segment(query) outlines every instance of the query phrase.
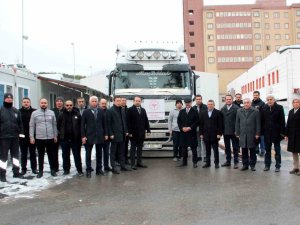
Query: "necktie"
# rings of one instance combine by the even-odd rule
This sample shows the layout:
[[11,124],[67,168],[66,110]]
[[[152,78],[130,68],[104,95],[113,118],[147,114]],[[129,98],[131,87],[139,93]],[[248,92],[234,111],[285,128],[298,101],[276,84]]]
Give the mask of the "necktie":
[[200,106],[197,107],[198,112],[200,112]]
[[140,113],[141,115],[141,108],[139,107],[137,107],[139,115]]
[[189,108],[186,108],[186,112],[188,115],[189,111]]

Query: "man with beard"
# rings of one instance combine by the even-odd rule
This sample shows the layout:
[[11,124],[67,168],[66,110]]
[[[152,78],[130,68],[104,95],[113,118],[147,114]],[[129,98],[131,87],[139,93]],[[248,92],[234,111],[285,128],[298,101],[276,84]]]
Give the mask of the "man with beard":
[[3,105],[0,110],[0,147],[1,145],[0,152],[0,178],[1,182],[6,182],[6,172],[8,156],[9,149],[12,158],[13,166],[13,178],[23,178],[23,175],[19,173],[20,166],[19,159],[19,137],[24,138],[22,121],[21,118],[21,114],[16,108],[12,106],[13,104],[13,95],[9,93],[4,93],[4,100]]
[[44,166],[44,159],[45,151],[47,151],[48,159],[50,167],[51,176],[57,176],[54,161],[53,151],[54,149],[54,145],[57,141],[57,127],[55,115],[53,111],[48,109],[48,101],[44,98],[40,98],[40,109],[35,110],[32,114],[29,125],[30,125],[30,140],[31,144],[36,144],[38,151],[38,158],[39,170],[37,178],[41,178],[43,176]]
[[235,96],[235,101],[233,101],[233,104],[239,107],[240,108],[244,107],[243,106],[243,104],[242,95],[240,93],[236,93]]
[[65,107],[62,113],[58,116],[57,127],[60,134],[60,142],[62,150],[63,162],[64,175],[68,175],[70,172],[71,163],[70,162],[70,150],[72,149],[74,159],[76,168],[79,176],[83,176],[81,158],[80,149],[81,151],[81,135],[80,131],[81,123],[81,117],[80,113],[73,108],[73,103],[70,99],[65,102]]
[[18,110],[20,111],[22,117],[22,121],[24,129],[25,138],[21,138],[19,139],[20,143],[21,157],[21,167],[22,171],[21,173],[22,175],[26,174],[27,170],[27,158],[28,152],[29,150],[30,156],[30,161],[32,173],[37,174],[37,165],[36,152],[36,148],[35,144],[31,144],[30,142],[29,131],[29,124],[32,113],[35,109],[31,107],[31,101],[28,97],[24,97],[22,100],[22,108]]

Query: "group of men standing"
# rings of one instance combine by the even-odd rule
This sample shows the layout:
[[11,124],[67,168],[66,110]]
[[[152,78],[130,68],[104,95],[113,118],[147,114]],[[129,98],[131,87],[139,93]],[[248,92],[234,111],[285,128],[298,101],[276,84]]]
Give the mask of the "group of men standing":
[[[211,166],[211,149],[214,153],[214,159],[215,169],[219,168],[219,158],[218,143],[222,135],[224,138],[226,161],[220,166],[225,167],[230,167],[232,162],[232,152],[234,169],[239,169],[239,150],[242,149],[242,165],[241,172],[250,169],[254,172],[257,158],[256,153],[264,157],[265,171],[269,171],[272,163],[271,156],[272,145],[274,145],[275,153],[275,172],[279,172],[281,165],[281,150],[280,143],[284,138],[289,141],[287,150],[293,152],[294,168],[290,173],[295,173],[300,175],[299,168],[299,161],[300,143],[299,134],[300,130],[299,123],[299,111],[300,99],[293,99],[293,108],[289,113],[287,125],[286,126],[284,111],[282,106],[276,103],[274,96],[271,95],[267,96],[265,104],[260,98],[260,93],[256,90],[253,94],[253,100],[246,98],[243,101],[241,94],[236,94],[235,102],[230,94],[225,96],[225,105],[219,110],[216,109],[213,100],[209,100],[206,105],[202,103],[202,96],[198,94],[195,98],[196,105],[192,107],[190,99],[184,100],[185,104],[185,109],[180,99],[175,102],[176,108],[170,112],[169,119],[169,131],[172,133],[174,145],[174,161],[182,160],[180,167],[187,166],[187,157],[188,147],[191,147],[193,167],[197,169],[199,161],[204,161],[203,169]],[[262,152],[257,151],[260,144]]]
[[[106,98],[99,101],[96,96],[91,96],[89,100],[89,107],[86,107],[84,98],[77,98],[77,107],[74,106],[72,100],[64,101],[62,97],[57,97],[55,101],[55,106],[52,110],[48,109],[48,101],[44,98],[39,99],[39,109],[32,109],[30,99],[26,97],[22,99],[22,108],[18,110],[13,107],[13,95],[7,92],[4,96],[4,103],[0,110],[0,180],[6,183],[6,172],[9,150],[12,157],[13,169],[13,177],[18,178],[23,178],[27,171],[27,162],[28,150],[30,155],[31,170],[33,174],[37,174],[37,178],[42,178],[44,171],[44,156],[47,152],[51,175],[56,177],[59,170],[59,161],[58,159],[59,145],[62,150],[63,166],[64,175],[69,175],[71,166],[70,157],[71,149],[73,155],[76,168],[79,176],[83,176],[83,171],[81,157],[81,146],[84,145],[86,152],[85,157],[86,171],[86,175],[89,179],[93,170],[91,161],[92,159],[92,150],[95,145],[96,152],[96,175],[106,175],[106,172],[110,171],[115,174],[120,173],[116,166],[119,165],[121,171],[126,171],[135,170],[139,167],[147,168],[142,161],[142,150],[145,133],[150,133],[150,128],[146,112],[141,106],[141,97],[135,96],[133,106],[127,109],[126,104],[126,99],[119,96],[115,96],[113,106],[108,110]],[[128,143],[129,139],[131,143],[130,154],[130,165],[128,161],[128,148]],[[19,150],[19,146],[21,151],[21,171],[20,173]],[[38,164],[37,162],[36,149],[38,153]]]

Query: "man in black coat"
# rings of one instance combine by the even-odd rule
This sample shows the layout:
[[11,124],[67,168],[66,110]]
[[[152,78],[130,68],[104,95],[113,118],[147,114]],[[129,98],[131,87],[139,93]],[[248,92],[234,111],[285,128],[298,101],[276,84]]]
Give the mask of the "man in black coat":
[[[199,127],[197,127],[197,138],[198,142],[197,151],[198,161],[202,161],[202,156],[205,163],[206,160],[206,154],[205,145],[204,141],[200,138],[199,129]],[[207,110],[207,105],[202,102],[202,96],[200,95],[196,95],[195,98],[196,105],[192,107],[198,112],[199,116],[199,121],[202,112]]]
[[222,166],[223,167],[230,167],[231,165],[231,143],[232,143],[234,159],[234,169],[238,169],[238,162],[239,164],[238,154],[239,146],[237,137],[235,135],[235,126],[237,110],[239,109],[239,107],[233,104],[233,99],[231,95],[227,95],[226,94],[225,99],[226,104],[222,107],[220,111],[221,111],[223,118],[223,131],[225,147],[226,161]]
[[[258,91],[254,91],[253,94],[253,99],[251,105],[252,107],[257,109],[259,111],[260,115],[261,118],[262,116],[262,110],[265,105],[265,104],[260,98],[260,92]],[[264,137],[265,136],[261,135],[259,145],[257,143],[256,149],[256,153],[260,155],[260,156],[264,156],[265,152],[265,146]],[[260,148],[259,150],[259,146],[260,144]]]
[[190,106],[192,106],[191,99],[185,99],[184,101],[186,107],[180,111],[177,120],[178,126],[180,130],[180,145],[182,148],[182,152],[183,160],[181,165],[180,166],[182,167],[187,166],[188,148],[189,147],[190,147],[192,151],[192,155],[193,167],[197,169],[197,160],[198,162],[197,153],[197,143],[198,145],[197,138],[197,128],[199,124],[199,117],[198,113],[195,109]]
[[70,154],[71,148],[73,154],[75,165],[79,176],[83,176],[81,158],[81,132],[80,134],[81,128],[81,116],[79,112],[73,108],[73,103],[70,99],[65,102],[65,107],[62,113],[59,115],[57,123],[57,128],[60,134],[60,142],[62,150],[63,163],[64,175],[68,175],[70,172],[71,163],[70,162]]
[[[142,163],[142,151],[143,145],[145,138],[145,132],[150,135],[150,127],[147,115],[145,109],[141,107],[141,101],[142,101],[141,97],[137,96],[135,96],[133,104],[133,106],[128,109],[127,114],[127,119],[128,131],[130,139],[131,146],[130,151],[131,167],[134,171],[135,170],[139,167],[146,168],[147,166],[146,165]],[[137,163],[135,166],[135,155],[137,155]]]
[[102,144],[108,139],[106,126],[105,121],[105,115],[104,111],[98,108],[98,98],[95,96],[91,96],[89,102],[90,107],[83,112],[81,123],[81,132],[82,142],[85,146],[86,154],[86,173],[87,178],[91,178],[92,167],[91,164],[91,156],[92,150],[94,145],[96,145],[96,175],[106,175],[102,169],[102,151],[99,144]]
[[261,125],[261,133],[264,137],[266,154],[265,155],[265,166],[264,171],[269,171],[271,163],[271,151],[272,143],[274,144],[276,165],[275,163],[275,172],[279,172],[281,165],[281,151],[280,142],[284,139],[285,133],[285,118],[283,106],[276,104],[274,96],[270,95],[267,98],[267,104],[262,108]]
[[122,110],[121,103],[121,97],[119,96],[115,96],[114,99],[114,104],[111,108],[107,110],[106,115],[106,121],[108,132],[109,137],[111,141],[111,155],[110,160],[112,168],[112,172],[115,174],[119,174],[119,172],[116,168],[116,163],[115,165],[116,157],[116,153],[118,153],[121,169],[123,171],[128,171],[132,170],[128,168],[125,165],[124,148],[125,150],[124,144],[125,146],[125,140],[128,133],[126,121],[126,116],[124,110]]
[[233,101],[233,104],[240,108],[244,107],[243,106],[243,104],[242,95],[240,93],[236,93],[235,96],[235,101]]
[[[128,154],[129,140],[129,136],[126,136],[124,147],[124,151],[125,163],[126,165],[130,165],[129,162],[128,157],[129,159]],[[128,108],[127,105],[127,99],[124,97],[122,97],[121,104],[121,106],[125,113],[126,117],[127,117]]]
[[221,112],[219,110],[215,109],[215,104],[213,100],[209,100],[207,104],[208,110],[203,112],[202,113],[200,123],[200,137],[204,140],[206,148],[206,155],[207,159],[205,165],[202,167],[205,168],[210,167],[211,163],[211,148],[213,148],[214,153],[214,157],[215,169],[219,168],[219,160],[218,141],[220,140],[222,133],[222,129],[223,125],[222,116]]
[[29,130],[29,124],[32,112],[36,110],[37,109],[32,108],[31,105],[31,101],[28,97],[24,97],[22,100],[22,106],[19,110],[21,114],[24,131],[25,138],[19,138],[21,154],[21,168],[22,172],[21,173],[22,175],[26,174],[27,170],[27,160],[28,150],[30,154],[30,161],[32,173],[37,174],[37,166],[36,145],[30,143]]
[[4,100],[3,105],[0,109],[0,178],[1,182],[6,182],[6,172],[8,156],[9,150],[11,155],[13,166],[13,178],[23,178],[19,171],[20,167],[19,158],[19,137],[24,138],[23,126],[20,112],[13,106],[13,95],[9,93],[4,93]]
[[298,98],[294,98],[292,104],[293,104],[293,108],[289,111],[286,129],[286,135],[285,139],[288,140],[287,151],[292,152],[293,156],[293,167],[294,167],[290,172],[290,174],[293,174],[300,175],[299,167],[299,163],[300,143],[300,99]]
[[[57,172],[59,171],[59,156],[58,156],[60,141],[60,135],[58,132],[57,141],[58,142],[54,143],[53,152],[53,165],[56,173]],[[58,96],[55,100],[55,106],[56,107],[52,108],[52,112],[53,111],[55,115],[56,121],[58,121],[58,116],[63,112],[64,106],[64,98],[60,96]]]

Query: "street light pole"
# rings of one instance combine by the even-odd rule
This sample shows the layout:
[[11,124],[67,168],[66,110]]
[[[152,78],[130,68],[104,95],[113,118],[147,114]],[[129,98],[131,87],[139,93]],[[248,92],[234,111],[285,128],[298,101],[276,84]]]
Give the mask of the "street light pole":
[[71,44],[73,48],[73,79],[75,82],[75,45],[73,41]]

